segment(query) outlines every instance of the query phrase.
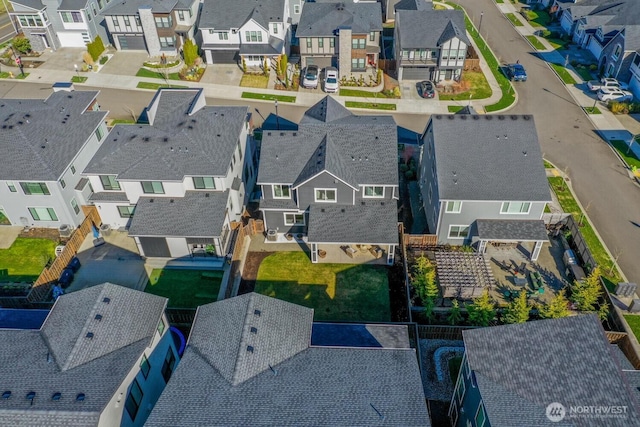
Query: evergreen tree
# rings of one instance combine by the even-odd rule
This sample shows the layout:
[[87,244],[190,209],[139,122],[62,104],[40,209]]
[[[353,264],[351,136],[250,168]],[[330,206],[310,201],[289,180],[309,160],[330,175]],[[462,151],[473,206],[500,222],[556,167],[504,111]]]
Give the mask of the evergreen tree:
[[585,280],[573,282],[571,300],[576,303],[578,310],[583,311],[595,311],[595,306],[602,294],[602,287],[600,281],[600,268],[596,266]]
[[541,307],[540,312],[540,316],[543,318],[558,318],[567,317],[570,313],[568,306],[569,305],[569,301],[566,296],[565,290],[563,289],[557,293],[550,303]]
[[479,326],[488,326],[490,321],[494,319],[495,315],[495,307],[489,296],[488,291],[485,291],[482,295],[474,300],[473,303],[467,306],[467,310],[469,314],[469,320],[472,325]]
[[454,326],[458,324],[462,319],[462,317],[458,301],[457,300],[453,300],[451,310],[447,318],[447,322],[451,325]]
[[191,39],[187,39],[184,43],[183,48],[184,62],[188,67],[192,67],[195,63],[195,62],[198,57],[198,47]]
[[520,295],[513,301],[509,305],[505,310],[503,317],[503,322],[508,324],[523,323],[530,319],[529,317],[531,306],[528,302],[526,292],[520,292]]
[[413,269],[412,279],[412,283],[424,305],[429,298],[435,301],[439,294],[439,290],[436,278],[436,272],[435,267],[428,258],[423,255],[416,259]]

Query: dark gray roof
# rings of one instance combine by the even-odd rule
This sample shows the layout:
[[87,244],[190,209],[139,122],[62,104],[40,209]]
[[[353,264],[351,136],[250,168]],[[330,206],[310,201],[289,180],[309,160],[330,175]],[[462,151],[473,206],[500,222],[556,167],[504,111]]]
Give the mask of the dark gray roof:
[[311,337],[311,346],[347,347],[402,348],[411,349],[409,337],[406,325],[380,324],[360,324],[346,323],[314,322]]
[[117,202],[129,202],[125,192],[119,192],[107,191],[105,192],[98,192],[94,193],[90,196],[89,201],[94,202],[98,201]]
[[343,2],[305,2],[298,25],[296,35],[300,37],[334,36],[336,30],[343,29],[351,29],[353,34],[366,34],[376,31],[382,31],[382,17],[381,4],[377,2],[354,2],[347,0]]
[[421,10],[428,10],[433,9],[433,4],[431,1],[421,0],[400,0],[394,7],[396,11],[401,10],[414,10],[412,11]]
[[538,201],[551,201],[550,191],[546,176],[534,121],[532,116],[512,115],[433,115],[430,122],[433,129],[439,196],[441,200]]
[[100,13],[105,16],[116,15],[137,15],[140,8],[151,8],[152,12],[157,13],[170,13],[176,5],[177,1],[175,0],[155,0],[151,1],[147,0],[120,0],[114,1],[105,9]]
[[239,28],[252,18],[266,29],[269,30],[269,22],[282,22],[284,14],[285,4],[285,0],[218,0],[214,1],[210,0],[205,0],[200,15],[199,28],[206,29],[227,30],[231,28]]
[[28,99],[3,99],[0,103],[0,140],[4,146],[2,152],[3,165],[0,169],[0,180],[55,181],[60,177],[97,128],[105,119],[107,112],[89,110],[85,111],[98,95],[98,91],[59,91],[51,94],[46,100]]
[[74,189],[80,191],[84,190],[85,186],[89,183],[89,179],[85,177],[84,177],[79,180]]
[[[264,199],[260,199],[260,209],[288,210],[298,210],[296,203],[291,199],[266,199],[262,198]],[[267,191],[271,191],[267,186]]]
[[45,7],[41,0],[11,0],[14,2],[21,5],[31,8],[35,10],[41,10]]
[[250,55],[277,55],[282,53],[284,45],[284,41],[273,36],[269,36],[267,43],[262,44],[252,43],[245,43],[240,46],[239,53],[243,55],[249,54]]
[[59,7],[58,8],[59,11],[78,11],[86,8],[88,1],[89,0],[62,0]]
[[311,204],[309,212],[308,237],[309,241],[315,243],[379,244],[398,244],[398,220],[396,200],[386,200],[382,201],[368,201],[352,205],[330,204]]
[[[200,425],[217,426],[430,426],[415,352],[411,349],[341,348],[309,347],[312,317],[311,310],[280,301],[273,302],[267,297],[249,294],[199,308],[184,356],[147,421],[146,426]],[[252,352],[247,352],[247,345],[252,345]],[[254,309],[260,310],[259,317],[254,314]]]
[[229,168],[232,156],[237,147],[239,138],[247,119],[248,107],[217,107],[205,106],[202,89],[160,89],[147,109],[151,124],[147,125],[116,125],[83,172],[87,174],[115,174],[119,180],[141,180],[182,181],[186,175],[201,176],[225,176]]
[[[521,324],[476,329],[463,331],[466,353],[471,368],[474,372],[479,390],[491,425],[498,426],[524,425],[531,426],[560,425],[546,420],[545,409],[550,402],[558,402],[566,406],[605,406],[612,405],[627,406],[627,418],[611,420],[599,418],[579,418],[579,425],[584,426],[614,425],[619,426],[635,426],[639,415],[638,402],[617,363],[599,320],[596,315],[580,315],[558,319],[534,321]],[[574,420],[567,418],[564,425],[573,425]]]
[[[11,399],[0,399],[0,426],[32,426],[36,425],[61,426],[97,425],[99,415],[107,405],[129,372],[133,368],[143,352],[151,343],[165,308],[167,299],[107,283],[61,296],[56,302],[41,330],[12,330],[0,331],[0,375],[3,390],[12,391]],[[33,404],[24,397],[29,391],[37,392]],[[76,395],[83,392],[86,396],[84,402],[76,402]],[[58,391],[62,396],[59,401],[52,401],[51,396]],[[92,339],[85,338],[88,332],[95,333]],[[96,313],[103,316],[100,321],[95,320]],[[110,304],[102,302],[105,297],[110,298]]]
[[135,212],[129,230],[129,235],[134,236],[190,237],[215,237],[221,235],[225,217],[225,210],[229,196],[229,191],[186,191],[184,197],[140,197],[136,205]]
[[464,18],[464,12],[460,10],[431,10],[400,10],[396,11],[400,47],[403,49],[420,48],[436,48],[455,37],[470,45],[466,32]]
[[476,222],[479,238],[485,240],[492,240],[496,241],[500,240],[519,241],[548,241],[548,237],[546,227],[543,220],[507,220],[485,219],[478,219]]

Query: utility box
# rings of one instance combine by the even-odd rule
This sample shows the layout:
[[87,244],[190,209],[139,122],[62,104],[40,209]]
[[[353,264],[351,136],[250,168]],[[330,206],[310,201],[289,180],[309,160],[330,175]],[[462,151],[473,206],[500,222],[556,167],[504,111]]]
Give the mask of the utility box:
[[632,313],[640,313],[640,299],[634,299],[630,305],[628,311]]
[[637,289],[637,284],[633,283],[623,282],[619,282],[621,283],[618,283],[615,290],[615,294],[619,296],[627,297],[631,297],[636,293]]

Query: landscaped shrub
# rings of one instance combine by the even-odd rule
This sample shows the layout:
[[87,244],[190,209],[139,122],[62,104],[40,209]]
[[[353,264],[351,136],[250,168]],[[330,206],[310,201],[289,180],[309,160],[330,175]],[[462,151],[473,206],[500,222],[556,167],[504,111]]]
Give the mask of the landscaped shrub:
[[100,55],[104,52],[105,48],[100,36],[97,36],[93,42],[89,43],[86,44],[87,48],[87,50],[91,56],[93,61],[97,61],[100,57]]
[[630,110],[629,105],[629,103],[623,102],[618,102],[612,101],[607,104],[611,112],[615,114],[629,114]]
[[101,56],[99,63],[102,65],[104,65],[108,60],[109,59],[108,56],[103,56],[102,58]]
[[30,40],[27,38],[23,36],[18,36],[13,39],[12,44],[13,48],[21,53],[25,54],[31,52],[32,48],[31,47]]
[[90,66],[94,65],[94,60],[90,53],[88,51],[84,51],[82,57],[83,55],[83,61],[87,64],[85,65]]
[[196,59],[198,56],[198,47],[191,39],[187,39],[184,44],[183,47],[184,62],[188,67],[192,67],[195,63]]

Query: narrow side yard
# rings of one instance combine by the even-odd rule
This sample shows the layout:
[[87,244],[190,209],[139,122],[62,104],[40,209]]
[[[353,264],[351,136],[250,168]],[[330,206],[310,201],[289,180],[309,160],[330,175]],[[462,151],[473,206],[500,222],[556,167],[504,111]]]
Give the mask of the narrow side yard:
[[36,280],[49,261],[55,258],[55,252],[56,242],[47,239],[33,238],[22,238],[18,237],[10,248],[0,250],[0,282],[32,282]]
[[175,308],[195,308],[202,305],[216,301],[219,292],[223,274],[222,271],[171,269],[154,269],[151,273],[148,284],[145,288],[145,292],[169,298],[168,307]]

